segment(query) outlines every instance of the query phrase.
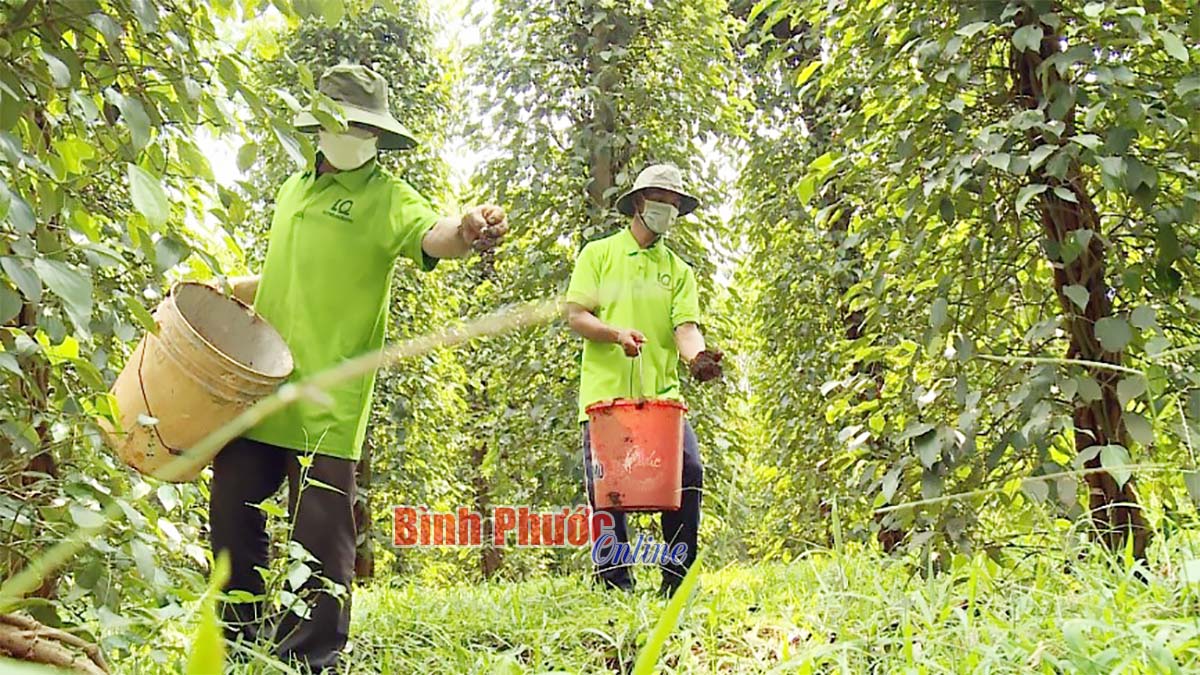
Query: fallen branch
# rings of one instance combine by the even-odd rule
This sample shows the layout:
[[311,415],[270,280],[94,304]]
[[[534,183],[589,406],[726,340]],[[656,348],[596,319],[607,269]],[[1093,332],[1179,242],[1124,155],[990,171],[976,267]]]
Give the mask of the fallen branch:
[[90,675],[106,675],[110,672],[98,646],[70,633],[44,625],[32,619],[13,614],[2,614],[0,618],[0,654],[28,662],[52,666]]

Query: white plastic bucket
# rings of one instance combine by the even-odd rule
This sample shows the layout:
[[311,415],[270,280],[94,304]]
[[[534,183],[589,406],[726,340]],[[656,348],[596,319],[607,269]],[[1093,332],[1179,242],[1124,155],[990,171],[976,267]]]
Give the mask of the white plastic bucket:
[[138,344],[110,391],[118,402],[122,430],[105,425],[105,439],[123,461],[144,474],[177,482],[193,481],[219,450],[197,461],[195,470],[182,475],[166,476],[161,469],[174,458],[266,396],[270,395],[293,370],[293,358],[280,334],[248,306],[204,284],[185,282],[176,285],[154,313],[158,333],[146,335]]

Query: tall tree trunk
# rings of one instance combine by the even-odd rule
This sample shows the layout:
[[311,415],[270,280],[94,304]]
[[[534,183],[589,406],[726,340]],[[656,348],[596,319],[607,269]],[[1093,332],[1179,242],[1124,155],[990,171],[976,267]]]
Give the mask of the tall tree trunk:
[[[486,519],[491,505],[490,492],[490,487],[482,472],[481,467],[487,454],[487,443],[480,442],[472,451],[473,464],[476,468],[476,472],[473,482],[474,498],[474,509]],[[503,557],[503,551],[493,545],[489,537],[485,535],[482,543],[480,561],[482,574],[485,579],[490,579],[499,571]]]
[[[4,480],[17,485],[26,502],[35,505],[45,505],[51,498],[48,481],[55,481],[58,477],[58,463],[52,451],[49,421],[52,417],[50,398],[50,366],[43,355],[37,353],[18,358],[18,365],[25,378],[18,380],[17,393],[25,405],[25,421],[31,424],[38,441],[38,446],[23,465],[16,463],[18,476],[3,476]],[[13,320],[14,327],[27,333],[32,340],[35,336],[42,304],[26,298],[19,313]],[[53,217],[49,223],[39,220],[31,236],[38,246],[49,244],[52,253],[58,246],[57,223]],[[42,110],[33,111],[33,122],[41,132],[43,142],[48,149],[52,140],[50,123]],[[51,598],[56,595],[57,575],[47,575],[33,596]],[[3,343],[7,351],[15,347],[12,337],[5,334]]]
[[[1040,220],[1047,239],[1058,246],[1049,256],[1054,272],[1054,286],[1067,321],[1070,338],[1067,357],[1119,366],[1124,354],[1105,350],[1096,336],[1096,322],[1112,315],[1112,301],[1106,277],[1107,248],[1100,234],[1100,218],[1089,193],[1088,180],[1075,160],[1071,162],[1063,179],[1050,175],[1044,163],[1030,173],[1033,182],[1050,186],[1039,197]],[[1134,555],[1144,557],[1150,534],[1131,479],[1122,486],[1106,471],[1086,475],[1092,519],[1106,544],[1113,549],[1120,548],[1131,535]],[[1043,60],[1059,52],[1062,37],[1054,27],[1040,23],[1037,13],[1029,7],[1017,17],[1017,27],[1038,26],[1044,32],[1039,51],[1012,49],[1011,72],[1018,102],[1030,110],[1040,110],[1049,117],[1053,97],[1067,93],[1072,83],[1062,80],[1054,68],[1038,69]],[[1102,395],[1097,401],[1078,403],[1074,413],[1076,452],[1081,453],[1092,447],[1113,444],[1128,445],[1117,388],[1119,373],[1096,365],[1085,370],[1099,383]],[[1084,229],[1094,232],[1077,259],[1066,263],[1056,252]],[[1080,311],[1063,290],[1072,284],[1088,289],[1086,309]],[[1073,104],[1061,120],[1066,126],[1061,138],[1074,135],[1076,110]],[[1039,132],[1030,132],[1031,150],[1044,145],[1058,145]],[[1086,461],[1087,468],[1100,468],[1098,455]],[[1074,196],[1074,200],[1061,198],[1055,191],[1061,188]]]
[[622,126],[617,105],[617,95],[622,84],[620,58],[615,55],[628,45],[631,38],[640,28],[640,24],[632,19],[625,21],[617,14],[618,8],[603,9],[609,15],[596,22],[590,30],[581,30],[575,38],[584,45],[583,53],[586,60],[586,83],[593,91],[589,98],[590,106],[590,117],[584,119],[586,151],[588,158],[588,176],[587,191],[590,201],[589,210],[591,222],[602,229],[611,216],[610,208],[617,183],[617,176],[628,164],[634,150],[631,144],[623,140],[617,131]]

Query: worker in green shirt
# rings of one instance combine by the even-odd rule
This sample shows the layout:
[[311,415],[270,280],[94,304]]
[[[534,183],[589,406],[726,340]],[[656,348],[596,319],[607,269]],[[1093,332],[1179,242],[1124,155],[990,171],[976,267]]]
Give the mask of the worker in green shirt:
[[[341,132],[326,130],[307,111],[296,116],[298,129],[316,133],[319,151],[312,169],[290,176],[278,191],[262,274],[235,280],[233,290],[279,331],[291,350],[296,365],[291,380],[301,380],[352,357],[383,347],[385,339],[393,265],[397,258],[407,258],[424,271],[432,270],[439,259],[461,257],[491,246],[508,231],[505,212],[497,206],[479,206],[459,216],[441,217],[414,188],[383,170],[375,161],[377,150],[400,150],[416,145],[413,136],[389,113],[386,81],[361,65],[339,65],[322,74],[318,90],[341,105],[349,127]],[[262,598],[264,582],[259,570],[269,567],[265,513],[255,506],[275,493],[286,479],[293,538],[317,559],[314,571],[297,592],[306,604],[273,621],[273,634],[266,634],[262,600],[225,604],[223,612],[229,638],[273,638],[278,655],[319,672],[334,668],[348,637],[356,533],[352,512],[355,490],[355,469],[366,433],[375,375],[371,374],[324,390],[325,401],[302,400],[271,416],[225,447],[215,459],[209,504],[213,554],[228,551],[233,569],[227,588]],[[321,577],[343,588],[332,593]]]
[[[565,297],[569,327],[585,338],[579,392],[579,419],[583,427],[583,454],[589,502],[595,506],[590,442],[586,408],[594,402],[635,396],[681,400],[677,364],[682,358],[695,379],[702,382],[721,376],[721,352],[707,349],[699,327],[700,317],[696,278],[692,268],[661,241],[679,218],[698,208],[698,200],[683,190],[681,171],[670,165],[651,165],[640,173],[631,189],[617,199],[617,209],[630,218],[628,227],[610,236],[590,242],[580,251]],[[681,509],[661,512],[663,541],[669,544],[684,543],[687,548],[685,562],[662,565],[662,595],[673,595],[696,556],[703,473],[696,436],[689,422],[685,422]],[[627,565],[599,564],[596,575],[608,587],[631,589],[634,582]],[[616,541],[629,542],[625,513],[609,512]],[[643,360],[638,369],[630,368],[631,357]],[[600,556],[612,559],[605,550]]]

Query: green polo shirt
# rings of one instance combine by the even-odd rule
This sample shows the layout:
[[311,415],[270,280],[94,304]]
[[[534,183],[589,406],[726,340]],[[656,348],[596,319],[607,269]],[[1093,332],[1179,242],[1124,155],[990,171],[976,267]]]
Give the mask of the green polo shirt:
[[[385,342],[393,265],[397,257],[407,257],[428,271],[438,262],[422,253],[422,239],[440,217],[420,194],[370,161],[356,170],[318,174],[314,171],[292,175],[278,191],[265,261],[255,299],[255,309],[279,331],[292,353],[296,365],[289,381],[301,380],[350,358],[381,348]],[[266,419],[245,434],[249,438],[274,445],[357,461],[365,436],[375,378],[374,372],[326,390],[332,405],[300,400]]]
[[699,323],[700,316],[696,280],[693,269],[659,239],[649,248],[642,249],[627,227],[616,234],[588,243],[581,251],[575,265],[565,299],[589,309],[603,322],[616,328],[637,330],[645,335],[640,364],[626,356],[620,345],[584,340],[579,393],[579,420],[587,421],[586,407],[594,402],[633,396],[682,400],[678,375],[678,354],[674,339],[674,328],[688,322]]

